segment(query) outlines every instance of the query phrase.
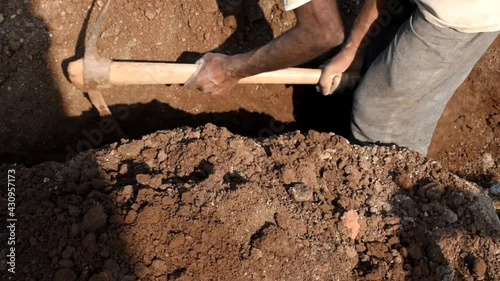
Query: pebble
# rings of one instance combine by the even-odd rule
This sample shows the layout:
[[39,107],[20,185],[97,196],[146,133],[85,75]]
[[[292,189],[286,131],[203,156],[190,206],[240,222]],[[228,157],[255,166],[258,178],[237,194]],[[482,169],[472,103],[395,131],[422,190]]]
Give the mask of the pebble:
[[489,192],[490,194],[496,196],[500,196],[500,182],[494,184],[490,187]]
[[314,200],[313,191],[307,187],[307,186],[302,183],[297,183],[289,189],[289,192],[293,199],[298,202],[310,202]]
[[145,11],[145,15],[149,20],[153,20],[157,15],[156,11],[153,9],[148,9]]
[[123,175],[128,173],[128,164],[122,164],[119,169],[119,174]]
[[345,250],[347,257],[352,258],[354,258],[358,256],[358,255],[355,248],[351,246],[345,246]]
[[4,22],[5,18],[3,15],[3,14],[0,13],[0,24]]
[[155,259],[152,263],[151,267],[155,270],[153,271],[157,277],[161,275],[167,273],[168,269],[168,267],[167,265],[164,261],[159,259]]
[[492,155],[489,153],[485,153],[482,155],[483,169],[485,171],[487,171],[495,166],[495,162]]
[[233,16],[227,16],[229,17],[225,17],[223,21],[223,25],[230,28],[236,28],[237,26],[237,22],[235,17]]

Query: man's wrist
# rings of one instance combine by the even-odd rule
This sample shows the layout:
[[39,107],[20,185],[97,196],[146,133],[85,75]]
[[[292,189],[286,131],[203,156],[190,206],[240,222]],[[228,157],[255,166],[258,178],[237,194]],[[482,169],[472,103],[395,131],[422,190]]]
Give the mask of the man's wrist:
[[227,58],[227,75],[232,78],[237,79],[241,79],[250,76],[250,75],[245,73],[245,69],[244,68],[248,59],[247,57],[246,59],[246,54],[236,54],[238,55],[231,56]]
[[351,59],[354,60],[355,56],[356,58],[357,48],[349,43],[345,45],[340,52],[339,56],[340,55],[347,59]]

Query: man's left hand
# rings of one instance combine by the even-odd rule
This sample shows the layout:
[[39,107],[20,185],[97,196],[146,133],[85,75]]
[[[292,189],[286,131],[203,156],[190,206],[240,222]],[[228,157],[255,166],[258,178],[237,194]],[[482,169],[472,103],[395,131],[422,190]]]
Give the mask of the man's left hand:
[[224,94],[228,92],[238,83],[239,79],[231,76],[228,69],[229,61],[229,56],[221,54],[208,53],[195,63],[200,65],[198,69],[183,86],[189,89],[197,89],[205,93],[216,95]]
[[321,91],[325,96],[330,95],[339,87],[342,80],[343,73],[350,68],[355,59],[355,52],[345,49],[334,57],[324,65],[322,67],[322,72],[319,83],[318,87],[318,91]]

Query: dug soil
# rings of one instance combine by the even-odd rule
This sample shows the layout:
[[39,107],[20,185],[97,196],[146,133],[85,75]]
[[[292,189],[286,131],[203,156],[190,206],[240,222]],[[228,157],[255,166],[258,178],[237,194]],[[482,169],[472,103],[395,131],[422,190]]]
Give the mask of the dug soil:
[[[197,129],[180,129],[155,133],[134,141],[124,140],[98,150],[88,151],[63,164],[52,162],[30,168],[8,165],[0,167],[0,182],[7,182],[7,169],[15,169],[18,207],[15,211],[18,221],[16,280],[271,280],[497,280],[500,275],[500,222],[487,195],[477,186],[446,171],[441,164],[412,151],[381,147],[365,148],[351,145],[343,138],[332,134],[312,132],[307,134],[291,133],[258,142],[252,139],[231,134],[228,130],[208,125]],[[6,217],[6,199],[2,199],[1,216]],[[4,251],[2,255],[2,273],[7,266]],[[6,241],[8,235],[2,233],[1,240]]]
[[[83,57],[86,34],[95,21],[97,13],[105,1],[84,1],[36,0],[32,1],[0,0],[0,91],[2,98],[0,105],[0,156],[1,162],[22,163],[31,165],[50,160],[63,161],[82,151],[119,140],[121,136],[114,133],[102,133],[99,116],[85,96],[68,82],[65,71],[70,61]],[[313,87],[273,85],[239,85],[227,96],[215,97],[185,90],[181,87],[173,85],[120,87],[104,91],[104,96],[128,138],[136,138],[160,130],[211,123],[228,128],[231,132],[254,137],[265,137],[297,129],[305,131],[311,129],[348,136],[351,101],[350,93],[322,97]],[[239,1],[193,0],[145,1],[127,0],[113,3],[98,45],[103,56],[125,60],[193,62],[205,52],[212,51],[233,54],[247,51],[264,44],[292,27],[296,21],[292,12],[283,12],[281,0],[243,1],[242,16],[232,17],[236,12],[230,4]],[[452,171],[486,186],[500,170],[497,166],[500,161],[500,39],[497,39],[450,102],[436,132],[430,155]],[[358,1],[338,1],[347,32],[362,2]],[[316,67],[332,55],[327,54],[308,66]],[[495,165],[484,165],[484,159],[491,159]],[[101,135],[92,134],[96,129]]]
[[[14,176],[16,209],[9,209],[7,188],[0,189],[0,217],[5,219],[11,210],[16,218],[16,274],[8,273],[10,248],[1,246],[0,280],[160,280],[500,280],[500,221],[484,188],[500,181],[500,38],[495,41],[451,100],[435,132],[429,158],[409,150],[392,147],[359,147],[348,144],[351,92],[323,98],[312,86],[264,85],[239,85],[227,96],[209,96],[174,85],[117,87],[102,92],[125,134],[121,135],[96,113],[86,97],[66,80],[67,63],[83,56],[85,35],[96,19],[95,13],[106,1],[0,0],[0,183],[7,187],[9,171]],[[292,13],[283,12],[281,0],[244,1],[243,17],[235,17],[224,1],[179,0],[153,1],[115,0],[98,45],[101,54],[114,59],[145,61],[193,62],[208,50],[232,54],[251,50],[290,29],[296,21]],[[338,1],[347,29],[362,3],[358,1]],[[333,54],[327,54],[305,66],[316,67]],[[7,241],[11,233],[2,228],[0,241]]]

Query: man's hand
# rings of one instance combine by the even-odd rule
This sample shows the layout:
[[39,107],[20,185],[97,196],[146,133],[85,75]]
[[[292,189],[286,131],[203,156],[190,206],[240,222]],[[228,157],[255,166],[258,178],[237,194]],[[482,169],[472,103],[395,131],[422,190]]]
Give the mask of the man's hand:
[[[321,92],[325,95],[331,95],[340,84],[341,88],[346,77],[350,84],[360,79],[359,72],[361,68],[365,46],[362,46],[362,42],[369,37],[369,32],[370,28],[383,28],[376,21],[381,15],[381,10],[388,9],[388,0],[365,0],[362,8],[356,20],[350,36],[346,43],[346,47],[324,67],[318,87]],[[346,73],[347,69],[351,74]]]
[[339,86],[343,78],[343,73],[347,71],[354,62],[356,54],[352,52],[347,50],[343,50],[336,56],[322,66],[322,72],[319,83],[318,87],[318,91],[320,91],[325,95],[329,95],[333,93]]
[[229,68],[229,58],[231,57],[222,54],[208,53],[195,63],[200,65],[199,66],[197,71],[191,76],[184,86],[189,89],[197,89],[205,93],[209,93],[215,95],[219,95],[227,93],[230,90],[238,83],[239,79],[230,75]]

